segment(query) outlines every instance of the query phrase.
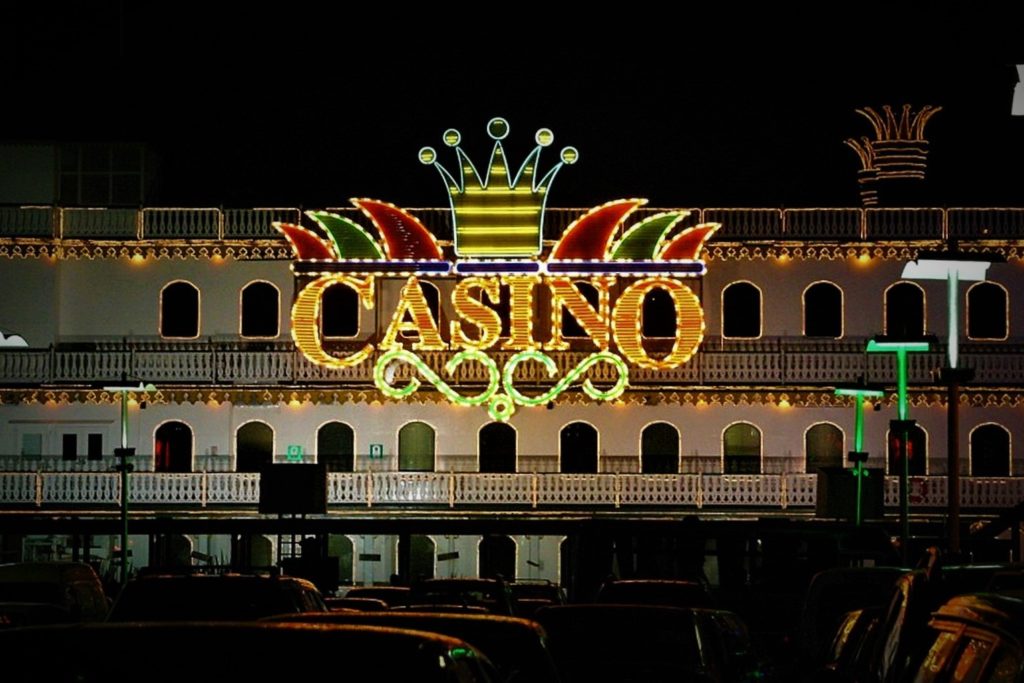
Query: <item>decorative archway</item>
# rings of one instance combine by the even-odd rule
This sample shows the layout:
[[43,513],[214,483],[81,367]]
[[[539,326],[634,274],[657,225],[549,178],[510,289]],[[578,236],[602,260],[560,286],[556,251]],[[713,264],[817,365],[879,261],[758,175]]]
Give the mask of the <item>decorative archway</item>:
[[398,434],[399,470],[404,471],[434,471],[435,463],[435,430],[430,425],[423,422],[410,422],[401,427]]
[[970,476],[979,477],[1006,477],[1011,476],[1011,441],[1009,431],[1001,425],[993,423],[987,423],[975,427],[970,434]]
[[236,431],[235,447],[237,472],[259,472],[264,466],[273,463],[274,445],[274,429],[265,422],[254,420],[242,424]]
[[343,422],[337,421],[332,421],[321,425],[317,432],[317,461],[326,465],[328,471],[335,472],[350,472],[354,470],[354,432],[351,426]]
[[753,424],[745,422],[738,422],[728,426],[723,432],[722,438],[723,448],[723,472],[729,474],[759,474],[761,470],[761,453],[762,439],[761,430]]

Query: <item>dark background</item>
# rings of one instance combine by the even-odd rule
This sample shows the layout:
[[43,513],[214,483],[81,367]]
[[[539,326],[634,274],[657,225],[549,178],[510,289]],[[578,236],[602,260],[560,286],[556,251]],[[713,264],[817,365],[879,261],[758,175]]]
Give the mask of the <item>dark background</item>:
[[417,163],[416,152],[425,144],[444,150],[440,136],[448,126],[462,130],[464,145],[479,166],[490,150],[484,127],[491,116],[505,116],[512,125],[508,145],[515,166],[530,149],[534,131],[543,125],[555,131],[554,151],[570,144],[580,149],[580,163],[563,171],[553,187],[551,206],[588,206],[625,196],[647,196],[655,206],[857,206],[857,158],[842,140],[872,134],[868,122],[853,112],[859,106],[935,104],[944,108],[926,127],[932,150],[927,190],[934,205],[1022,205],[1024,118],[1009,115],[1017,63],[1023,61],[1013,21],[909,10],[832,7],[835,17],[753,15],[739,4],[707,16],[707,8],[679,5],[660,13],[636,5],[605,12],[579,5],[570,20],[540,6],[520,16],[507,6],[422,6],[414,11],[385,3],[373,5],[284,3],[257,9],[253,3],[141,3],[87,0],[79,3],[15,2],[2,11],[5,98],[0,141],[145,141],[160,164],[156,203],[181,206],[340,206],[351,196],[370,196],[408,207],[444,205],[446,198],[436,172]]

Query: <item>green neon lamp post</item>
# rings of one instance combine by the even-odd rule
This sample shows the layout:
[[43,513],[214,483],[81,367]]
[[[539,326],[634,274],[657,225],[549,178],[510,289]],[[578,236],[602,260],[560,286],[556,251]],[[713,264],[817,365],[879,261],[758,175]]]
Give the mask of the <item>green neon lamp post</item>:
[[904,564],[909,563],[909,461],[907,449],[907,440],[914,423],[908,416],[907,384],[908,378],[908,354],[914,352],[928,352],[931,347],[931,339],[924,337],[912,339],[902,339],[886,336],[880,336],[869,340],[866,350],[869,353],[894,353],[897,361],[897,411],[898,419],[891,422],[891,427],[900,437],[899,506],[901,551]]
[[855,515],[855,525],[860,526],[862,522],[862,503],[863,479],[869,475],[865,466],[868,454],[863,449],[863,404],[866,398],[876,398],[884,395],[884,389],[867,385],[862,382],[854,385],[838,386],[835,390],[835,396],[854,396],[855,416],[854,439],[854,448],[848,455],[848,459],[854,464],[853,471],[857,484]]

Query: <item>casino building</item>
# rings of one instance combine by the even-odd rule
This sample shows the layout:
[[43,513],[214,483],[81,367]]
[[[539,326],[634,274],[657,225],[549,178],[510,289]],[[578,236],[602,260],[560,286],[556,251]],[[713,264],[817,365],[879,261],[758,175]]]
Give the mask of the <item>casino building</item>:
[[[615,199],[591,210],[547,207],[553,182],[579,155],[571,146],[551,155],[552,131],[537,131],[535,149],[521,164],[505,158],[506,121],[494,118],[487,126],[494,150],[484,165],[468,158],[454,129],[443,134],[447,148],[420,150],[426,183],[439,171],[450,207],[409,211],[379,200],[352,199],[353,208],[297,209],[127,208],[15,205],[0,208],[0,545],[4,559],[90,559],[106,570],[118,562],[123,487],[114,452],[124,432],[134,470],[128,476],[129,560],[133,569],[154,564],[268,565],[298,554],[301,538],[313,536],[344,582],[385,582],[392,576],[502,574],[567,581],[575,561],[598,562],[594,528],[615,529],[614,563],[599,569],[639,573],[673,555],[671,547],[621,547],[640,530],[692,519],[722,526],[764,523],[823,525],[851,515],[853,452],[866,452],[865,525],[897,535],[900,467],[907,462],[909,519],[914,535],[941,532],[948,510],[949,456],[955,456],[962,526],[992,518],[1024,501],[1023,347],[1020,340],[1024,209],[881,206],[886,184],[914,181],[884,161],[924,147],[911,126],[865,157],[875,172],[861,175],[864,208],[650,208],[641,199]],[[272,463],[325,465],[327,511],[282,516],[259,513],[261,469]],[[871,339],[925,343],[906,354],[906,436],[890,424],[901,415],[897,353],[867,351]],[[981,263],[957,278],[925,279],[913,267],[929,260]],[[709,539],[704,571],[716,581],[722,549]],[[940,368],[969,368],[954,394]],[[954,431],[947,410],[950,395],[959,400]],[[856,399],[836,389],[878,388]],[[1006,547],[1020,549],[1018,521]]]

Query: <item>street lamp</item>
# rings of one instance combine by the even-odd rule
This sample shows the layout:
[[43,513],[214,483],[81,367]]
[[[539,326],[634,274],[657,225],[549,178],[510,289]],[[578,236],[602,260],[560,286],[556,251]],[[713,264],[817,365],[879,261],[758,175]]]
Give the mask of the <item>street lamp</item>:
[[134,385],[123,384],[102,387],[104,391],[119,393],[121,410],[120,419],[120,448],[115,449],[115,455],[119,461],[115,468],[120,474],[121,491],[120,500],[121,534],[121,550],[120,583],[122,587],[127,583],[128,575],[128,513],[129,483],[128,474],[134,467],[127,462],[127,458],[134,454],[134,448],[128,448],[127,441],[128,393],[146,393],[157,390],[153,384],[144,384],[140,381]]
[[910,280],[943,280],[947,281],[948,365],[942,368],[940,378],[947,386],[947,492],[948,514],[948,546],[951,553],[960,553],[959,435],[959,419],[958,415],[960,386],[973,378],[973,368],[958,368],[959,318],[959,281],[984,281],[989,267],[994,262],[1004,260],[1000,256],[981,253],[965,253],[952,250],[942,252],[921,252],[916,260],[908,263],[904,267],[902,278]]
[[866,398],[875,398],[884,396],[884,392],[881,387],[865,384],[861,376],[861,383],[836,386],[835,395],[840,396],[854,396],[855,406],[854,449],[848,453],[848,459],[854,464],[853,473],[856,478],[857,486],[855,516],[855,525],[860,527],[862,520],[862,488],[863,478],[868,476],[865,466],[868,455],[863,449],[863,403]]
[[894,353],[897,361],[897,409],[898,419],[890,422],[890,429],[900,435],[899,505],[901,552],[905,566],[909,561],[909,463],[907,443],[910,431],[914,426],[914,421],[908,418],[907,382],[908,378],[908,352],[928,352],[932,345],[928,338],[900,339],[888,336],[878,336],[869,341],[865,350],[869,353]]

